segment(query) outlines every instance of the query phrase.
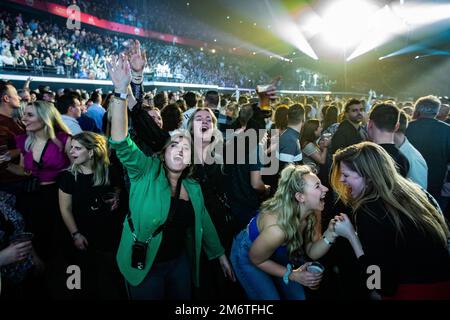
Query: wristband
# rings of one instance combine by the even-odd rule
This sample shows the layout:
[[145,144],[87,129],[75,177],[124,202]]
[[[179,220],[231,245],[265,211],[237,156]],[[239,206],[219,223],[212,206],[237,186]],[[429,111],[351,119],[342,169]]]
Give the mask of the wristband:
[[332,245],[334,242],[329,241],[326,237],[327,236],[323,235],[322,238],[327,245]]
[[74,236],[81,234],[79,231],[75,231],[75,232],[71,234],[73,239],[76,237]]
[[289,278],[288,278],[289,276],[292,272],[292,266],[291,264],[287,264],[287,270],[283,276],[283,280],[286,285],[289,283]]
[[126,100],[128,97],[128,93],[122,93],[114,92],[114,97],[118,98],[122,100]]

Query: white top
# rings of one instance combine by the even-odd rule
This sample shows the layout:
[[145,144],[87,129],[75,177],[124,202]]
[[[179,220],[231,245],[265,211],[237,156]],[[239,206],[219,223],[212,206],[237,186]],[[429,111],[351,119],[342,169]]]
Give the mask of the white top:
[[398,148],[405,156],[408,159],[410,166],[407,176],[409,178],[416,183],[426,190],[427,188],[428,169],[427,164],[425,160],[419,151],[410,143],[405,136],[405,142]]
[[188,122],[192,115],[195,111],[198,108],[196,107],[189,109],[183,113],[183,120],[181,128],[184,129],[188,129]]
[[63,121],[68,127],[73,135],[83,132],[83,131],[75,118],[73,118],[67,115],[63,115],[61,116]]

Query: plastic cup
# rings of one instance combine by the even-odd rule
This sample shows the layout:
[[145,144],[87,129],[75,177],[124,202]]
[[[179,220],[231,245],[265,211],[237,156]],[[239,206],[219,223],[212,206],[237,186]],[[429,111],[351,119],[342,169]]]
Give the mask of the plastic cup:
[[[323,265],[321,263],[317,262],[312,262],[306,269],[308,272],[321,274],[322,273],[323,273],[325,269]],[[312,290],[318,290],[320,285],[318,285],[314,287],[308,287]]]

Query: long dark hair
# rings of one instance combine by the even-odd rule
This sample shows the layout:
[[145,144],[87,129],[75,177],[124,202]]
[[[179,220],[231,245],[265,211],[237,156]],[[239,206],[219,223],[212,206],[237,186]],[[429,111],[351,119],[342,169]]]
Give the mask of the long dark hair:
[[315,142],[317,138],[315,134],[315,131],[319,128],[320,124],[319,120],[315,119],[310,119],[305,122],[305,123],[302,129],[301,137],[300,142],[302,148],[307,144],[310,142],[315,143]]
[[339,111],[337,107],[332,105],[327,108],[322,126],[323,128],[323,130],[325,130],[330,126],[333,124],[338,122],[338,115]]

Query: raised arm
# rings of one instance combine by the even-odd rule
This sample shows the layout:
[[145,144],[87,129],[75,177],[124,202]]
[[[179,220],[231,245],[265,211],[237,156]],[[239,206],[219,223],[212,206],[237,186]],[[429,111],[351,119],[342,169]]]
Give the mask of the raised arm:
[[142,50],[139,40],[134,40],[132,44],[128,53],[130,63],[131,71],[131,89],[134,96],[137,101],[142,101],[144,94],[144,90],[143,83],[144,77],[143,72],[147,62],[146,57],[145,51]]
[[[107,62],[107,68],[113,83],[115,93],[122,93],[126,94],[131,80],[130,67],[129,63],[124,54],[122,54],[118,57],[113,56],[110,62]],[[126,100],[115,98],[112,101],[110,108],[111,112],[111,139],[116,142],[124,140],[128,133],[128,124],[126,104]]]

